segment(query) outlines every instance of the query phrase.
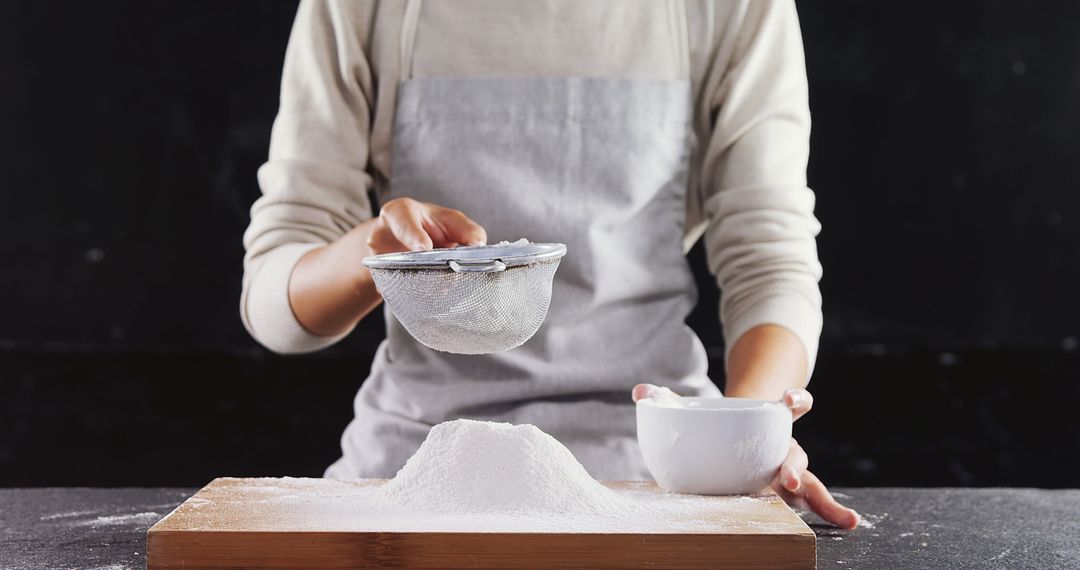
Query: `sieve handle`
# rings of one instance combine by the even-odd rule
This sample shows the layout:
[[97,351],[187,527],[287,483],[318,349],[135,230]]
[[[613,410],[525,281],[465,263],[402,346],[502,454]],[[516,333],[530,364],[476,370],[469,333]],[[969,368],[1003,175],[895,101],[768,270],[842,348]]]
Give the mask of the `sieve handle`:
[[466,261],[462,260],[460,261],[452,260],[447,263],[453,271],[459,273],[487,273],[500,272],[506,269],[506,265],[499,260]]

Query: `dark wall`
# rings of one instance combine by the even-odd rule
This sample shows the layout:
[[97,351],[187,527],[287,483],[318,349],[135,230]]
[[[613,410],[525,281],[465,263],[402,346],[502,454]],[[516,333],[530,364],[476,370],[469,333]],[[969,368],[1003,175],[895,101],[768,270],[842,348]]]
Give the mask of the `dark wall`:
[[[243,233],[257,189],[254,173],[266,154],[282,59],[296,3],[248,0],[241,2],[13,2],[0,22],[0,168],[5,178],[0,227],[0,485],[77,484],[196,484],[220,474],[315,475],[337,455],[337,440],[382,329],[379,317],[367,320],[345,343],[317,355],[283,358],[270,355],[248,338],[237,316]],[[1078,423],[1044,411],[1055,402],[1080,401],[1080,175],[1074,165],[1080,151],[1080,3],[1062,2],[800,2],[815,123],[809,179],[817,193],[826,323],[813,389],[819,406],[796,430],[819,472],[830,481],[847,484],[991,484],[1075,486],[1080,482],[1039,435],[1054,428],[1069,442],[1080,436]],[[703,297],[690,321],[714,355],[713,378],[723,383],[715,292],[698,248],[691,255]]]
[[800,4],[808,60],[814,127],[810,180],[819,193],[819,213],[825,228],[819,243],[827,275],[822,285],[829,301],[826,339],[835,342],[898,342],[941,347],[1055,347],[1080,333],[1080,303],[1075,295],[1080,279],[1080,171],[1075,166],[1080,150],[1080,5],[1072,2],[808,2]]
[[164,347],[234,349],[252,346],[237,318],[242,232],[258,190],[253,173],[266,156],[270,125],[276,111],[280,69],[296,3],[286,2],[25,2],[16,2],[0,24],[3,91],[0,140],[7,188],[0,258],[5,269],[2,297],[12,316],[0,324],[0,337],[21,346],[57,342],[127,350]]

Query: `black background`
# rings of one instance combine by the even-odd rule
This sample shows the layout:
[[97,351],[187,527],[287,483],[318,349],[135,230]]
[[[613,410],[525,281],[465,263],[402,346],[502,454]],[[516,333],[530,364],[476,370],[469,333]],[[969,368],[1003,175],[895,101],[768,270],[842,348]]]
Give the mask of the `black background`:
[[[0,485],[197,485],[219,475],[318,475],[338,454],[338,435],[351,416],[351,398],[364,377],[382,329],[381,317],[369,319],[345,342],[320,354],[298,357],[273,356],[250,340],[237,318],[243,234],[277,104],[279,71],[296,3],[280,1],[26,2],[7,3],[0,28]],[[1079,486],[1080,329],[1080,3],[1060,2],[798,2],[806,47],[814,125],[809,179],[817,194],[826,321],[817,371],[811,385],[818,405],[795,431],[825,481],[848,485],[972,485]],[[723,384],[716,288],[704,270],[700,246],[690,256],[700,281],[701,303],[689,320],[710,349],[714,379]]]

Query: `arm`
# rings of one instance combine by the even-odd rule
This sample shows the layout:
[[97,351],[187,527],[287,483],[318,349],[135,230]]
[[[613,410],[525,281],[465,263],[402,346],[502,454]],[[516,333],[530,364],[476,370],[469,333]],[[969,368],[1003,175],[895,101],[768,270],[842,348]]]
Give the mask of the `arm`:
[[[373,78],[362,45],[374,13],[370,2],[345,3],[305,0],[298,8],[283,66],[280,106],[273,128],[268,161],[259,169],[258,178],[262,195],[251,208],[251,221],[244,235],[245,255],[241,315],[245,325],[254,338],[273,351],[283,353],[309,352],[332,344],[347,332],[347,328],[314,326],[310,332],[294,312],[290,296],[292,276],[301,259],[329,259],[318,252],[373,217],[367,193],[373,182],[368,166]],[[339,271],[358,270],[348,259]],[[310,290],[301,274],[296,286]]]
[[372,219],[363,222],[330,245],[311,250],[302,256],[292,271],[288,286],[288,299],[295,317],[305,330],[322,337],[334,337],[348,333],[365,316],[382,302],[369,271],[360,264],[363,258],[374,253],[367,243],[376,221]]
[[738,339],[728,356],[725,394],[730,397],[738,397],[773,400],[780,400],[788,388],[803,388],[806,384],[808,359],[803,344],[798,337],[783,327],[772,325],[760,325],[748,331]]
[[[714,63],[712,89],[708,93],[711,134],[702,164],[703,204],[708,223],[705,236],[708,259],[722,293],[721,314],[727,346],[727,395],[783,401],[791,410],[794,421],[809,411],[813,402],[804,389],[812,373],[821,326],[820,268],[814,239],[821,227],[813,214],[814,194],[806,185],[810,122],[807,85],[801,37],[793,1],[747,1],[728,61]],[[793,438],[788,454],[772,487],[790,503],[805,503],[823,518],[848,529],[859,523],[857,513],[837,503],[819,479],[807,469],[808,456]]]
[[338,341],[382,300],[361,260],[371,254],[481,242],[486,239],[483,229],[457,211],[402,198],[388,202],[374,219],[367,194],[373,183],[368,170],[374,77],[363,48],[366,33],[371,28],[374,8],[372,2],[321,2],[305,0],[298,9],[284,64],[280,109],[274,125],[269,160],[259,169],[259,183],[264,195],[252,207],[252,220],[243,238],[246,250],[241,312],[245,326],[258,341],[275,352],[290,353],[314,351]]
[[[813,368],[821,326],[820,265],[814,240],[821,227],[813,213],[815,196],[806,183],[810,127],[807,83],[795,4],[789,0],[749,1],[726,34],[734,44],[714,63],[704,90],[708,115],[712,118],[701,169],[703,208],[707,221],[705,244],[709,265],[722,292],[720,311],[727,345],[728,390],[741,386],[747,373],[758,379],[766,367],[779,364],[759,362],[778,348],[784,352],[780,360],[793,366],[779,374],[789,380],[786,387],[804,387]],[[758,327],[778,327],[798,340],[801,350],[790,345],[782,331],[761,332]],[[792,354],[802,352],[802,363],[792,362]],[[755,331],[744,344],[743,336]]]
[[460,244],[481,244],[486,242],[486,231],[459,211],[405,198],[388,201],[382,209],[379,217],[363,222],[330,245],[312,250],[303,256],[294,268],[289,284],[289,300],[296,317],[305,329],[315,334],[330,337],[346,333],[382,301],[369,271],[361,265],[362,258],[374,254],[413,250],[428,250],[434,247],[454,247]]
[[[739,338],[729,355],[727,386],[725,391],[727,396],[783,401],[792,411],[794,421],[810,411],[814,398],[803,388],[807,374],[805,368],[807,360],[803,345],[795,335],[786,329],[773,325],[763,325],[752,329]],[[808,456],[793,437],[787,457],[772,487],[786,500],[793,503],[804,503],[825,519],[844,528],[851,528],[857,525],[859,520],[857,513],[836,501],[821,481],[808,468]]]

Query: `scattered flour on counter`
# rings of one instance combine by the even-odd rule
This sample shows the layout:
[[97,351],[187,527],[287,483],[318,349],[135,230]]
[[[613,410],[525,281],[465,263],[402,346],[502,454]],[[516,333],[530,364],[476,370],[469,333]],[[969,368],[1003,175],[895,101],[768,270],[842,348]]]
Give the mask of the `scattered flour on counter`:
[[73,518],[92,514],[98,511],[93,510],[79,510],[81,511],[76,511],[57,513],[41,516],[38,520],[44,521],[68,518]]
[[457,420],[436,425],[417,451],[393,479],[380,490],[384,498],[420,510],[454,513],[501,513],[529,515],[552,513],[568,515],[610,515],[630,514],[635,505],[591,477],[570,451],[554,438],[533,425],[516,425],[468,420]]
[[858,525],[861,528],[874,529],[877,524],[889,516],[887,512],[879,515],[868,513],[860,513],[860,519]]
[[100,516],[90,520],[77,522],[77,526],[91,526],[96,527],[135,524],[144,524],[156,522],[161,516],[158,512],[142,512],[138,513],[117,515],[105,516]]

